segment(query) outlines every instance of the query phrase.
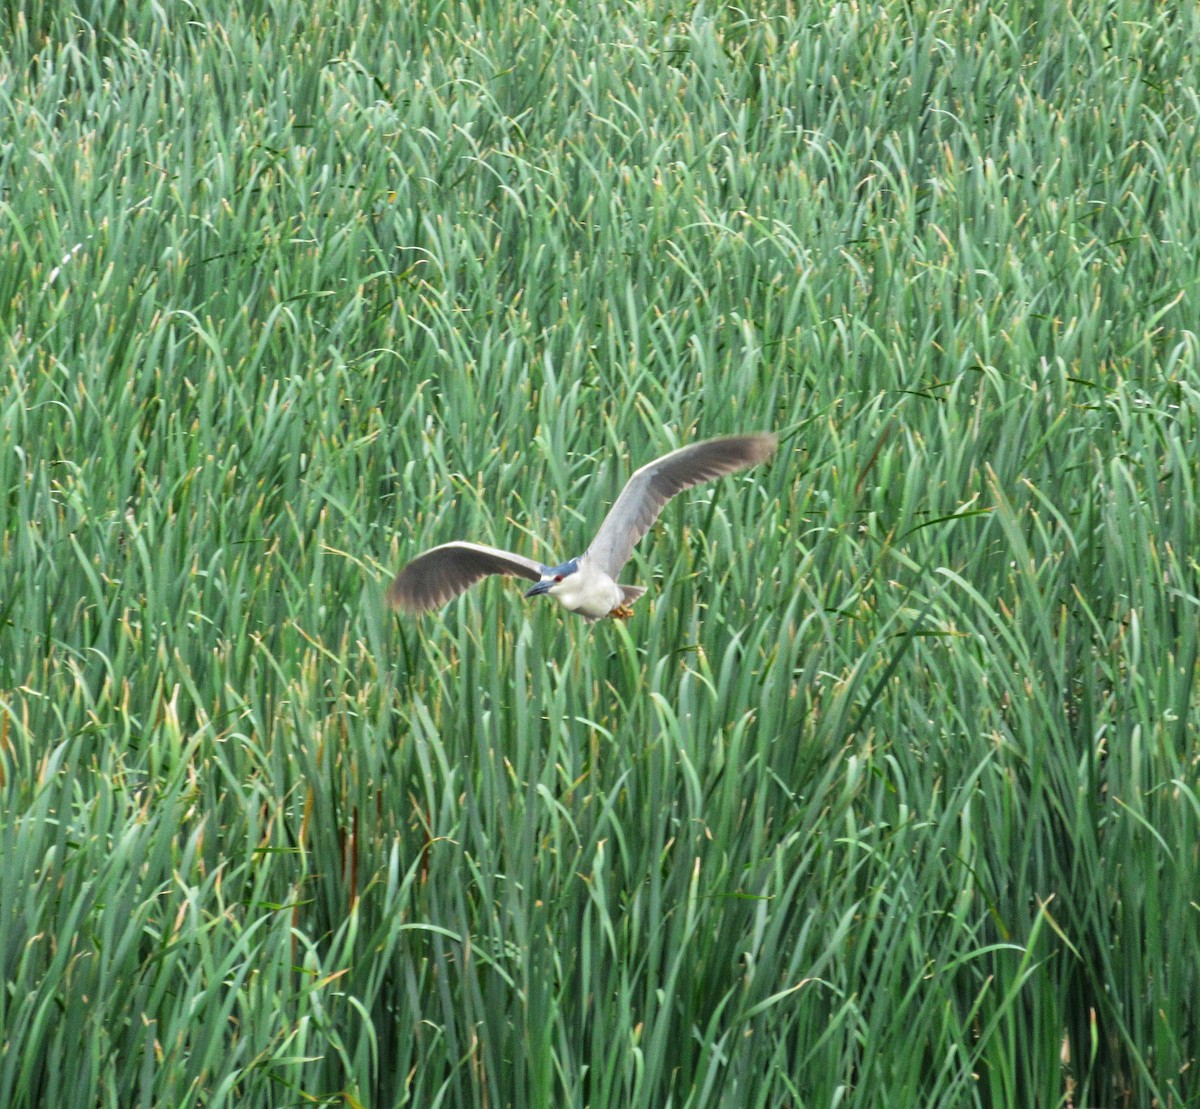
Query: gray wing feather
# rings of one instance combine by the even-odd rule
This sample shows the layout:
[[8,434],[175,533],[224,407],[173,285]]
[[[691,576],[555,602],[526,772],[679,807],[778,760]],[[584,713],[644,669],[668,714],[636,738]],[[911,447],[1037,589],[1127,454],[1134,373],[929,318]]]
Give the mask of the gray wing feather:
[[453,542],[430,549],[408,563],[394,579],[388,591],[388,601],[392,607],[414,615],[440,607],[486,576],[496,574],[521,576],[536,582],[541,580],[543,564],[513,553],[481,545],[463,542]]
[[777,442],[775,435],[761,433],[747,436],[715,439],[693,444],[670,453],[646,465],[633,474],[601,525],[583,558],[615,579],[631,555],[634,547],[656,520],[669,500],[686,489],[757,464],[769,458],[776,448]]

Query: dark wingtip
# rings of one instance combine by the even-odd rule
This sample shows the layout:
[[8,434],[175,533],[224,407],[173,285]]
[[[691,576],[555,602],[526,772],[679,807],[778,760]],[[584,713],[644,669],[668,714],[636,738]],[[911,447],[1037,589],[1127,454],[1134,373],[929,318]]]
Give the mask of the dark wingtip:
[[405,565],[397,574],[389,586],[386,594],[387,604],[392,610],[415,616],[436,608],[442,600],[442,591],[435,587],[431,589],[428,581],[422,582],[421,568],[423,559],[430,553],[425,552]]
[[778,446],[778,436],[772,432],[756,432],[744,438],[753,445],[751,451],[755,463],[766,461],[774,454]]
[[740,468],[754,466],[766,461],[774,454],[778,446],[778,436],[770,432],[756,432],[745,435],[728,437],[711,441],[711,445],[715,446],[723,452],[727,452],[726,456]]
[[415,606],[405,587],[403,569],[393,580],[387,589],[386,598],[388,606],[393,610],[413,614],[419,613],[424,610],[419,606]]

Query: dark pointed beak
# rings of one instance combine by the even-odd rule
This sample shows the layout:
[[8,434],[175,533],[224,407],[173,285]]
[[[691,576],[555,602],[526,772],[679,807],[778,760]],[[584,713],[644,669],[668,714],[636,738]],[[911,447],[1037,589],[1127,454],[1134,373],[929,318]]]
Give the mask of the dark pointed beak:
[[554,583],[552,580],[543,580],[532,586],[525,594],[525,598],[530,598],[547,593],[549,589]]

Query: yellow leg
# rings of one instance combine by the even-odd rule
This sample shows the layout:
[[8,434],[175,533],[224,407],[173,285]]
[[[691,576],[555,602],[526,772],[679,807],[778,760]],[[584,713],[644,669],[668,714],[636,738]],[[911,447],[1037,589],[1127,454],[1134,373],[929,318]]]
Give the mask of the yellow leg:
[[634,613],[632,607],[628,605],[622,604],[610,611],[608,615],[613,618],[627,620],[633,617]]

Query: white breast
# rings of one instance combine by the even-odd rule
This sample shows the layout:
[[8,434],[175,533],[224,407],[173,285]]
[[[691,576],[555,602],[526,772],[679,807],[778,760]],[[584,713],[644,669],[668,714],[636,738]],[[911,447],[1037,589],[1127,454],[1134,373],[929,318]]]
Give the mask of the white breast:
[[568,610],[593,618],[598,618],[606,615],[621,603],[623,595],[621,589],[607,574],[593,570],[586,573],[575,573],[550,593]]

